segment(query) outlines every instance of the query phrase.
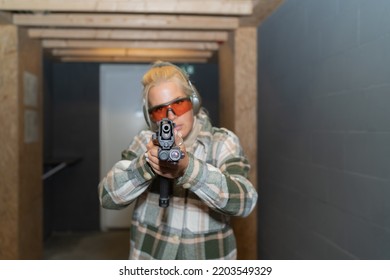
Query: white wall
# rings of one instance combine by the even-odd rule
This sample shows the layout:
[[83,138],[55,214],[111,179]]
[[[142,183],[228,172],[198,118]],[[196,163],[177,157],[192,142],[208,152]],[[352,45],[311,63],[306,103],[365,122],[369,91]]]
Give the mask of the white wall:
[[[115,163],[121,159],[121,152],[128,147],[134,136],[142,129],[146,128],[142,110],[142,92],[141,79],[143,75],[149,67],[149,65],[128,65],[102,64],[100,67],[100,177],[103,178]],[[111,228],[129,228],[131,220],[132,206],[122,210],[113,210],[101,209],[100,215],[101,227],[102,230],[107,230]]]

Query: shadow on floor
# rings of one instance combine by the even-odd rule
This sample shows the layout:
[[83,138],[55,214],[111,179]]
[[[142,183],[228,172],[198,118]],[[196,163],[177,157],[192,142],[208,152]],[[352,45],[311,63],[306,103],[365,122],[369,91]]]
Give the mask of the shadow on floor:
[[128,230],[114,230],[116,231],[100,232],[99,231],[93,232],[69,232],[54,233],[45,241],[44,254],[44,259],[48,260],[128,260],[130,239]]

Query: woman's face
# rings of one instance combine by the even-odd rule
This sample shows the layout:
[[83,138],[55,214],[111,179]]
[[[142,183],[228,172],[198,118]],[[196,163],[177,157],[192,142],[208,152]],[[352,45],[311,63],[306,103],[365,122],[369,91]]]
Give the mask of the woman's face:
[[[150,89],[148,94],[149,108],[157,106],[168,103],[174,100],[187,97],[180,86],[176,83],[171,81],[167,81],[158,84]],[[166,117],[173,121],[175,124],[175,130],[181,133],[182,137],[185,138],[188,136],[193,126],[194,118],[192,109],[179,116],[177,116],[172,110],[168,110]]]

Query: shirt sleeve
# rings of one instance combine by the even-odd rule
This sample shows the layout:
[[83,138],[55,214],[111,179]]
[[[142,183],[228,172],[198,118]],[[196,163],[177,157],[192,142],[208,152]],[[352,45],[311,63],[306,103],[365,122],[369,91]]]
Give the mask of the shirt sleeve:
[[141,132],[137,137],[136,136],[128,149],[122,152],[122,160],[118,161],[101,181],[98,186],[100,203],[103,208],[112,209],[120,209],[125,207],[130,204],[147,189],[155,176],[156,176],[147,162],[144,154],[146,150],[146,144],[149,140],[146,133]]
[[257,201],[258,195],[252,184],[248,179],[248,174],[250,166],[244,154],[238,138],[235,134],[227,130],[222,130],[214,136],[212,147],[213,164],[207,163],[196,158],[192,154],[188,153],[189,159],[189,165],[182,177],[178,178],[177,183],[193,192],[210,207],[227,215],[246,217],[251,213],[255,206]]

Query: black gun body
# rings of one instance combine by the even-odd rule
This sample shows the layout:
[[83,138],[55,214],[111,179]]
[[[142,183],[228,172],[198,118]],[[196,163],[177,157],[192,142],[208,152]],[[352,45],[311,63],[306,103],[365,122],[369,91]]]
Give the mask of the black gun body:
[[[174,127],[175,123],[167,118],[163,118],[159,123],[159,128],[157,132],[153,136],[153,140],[157,140],[159,146],[158,155],[159,160],[175,163],[185,156],[184,155],[180,148],[175,145]],[[169,197],[171,185],[171,181],[167,178],[161,177],[160,180],[160,191],[159,206],[165,208],[169,206]]]

